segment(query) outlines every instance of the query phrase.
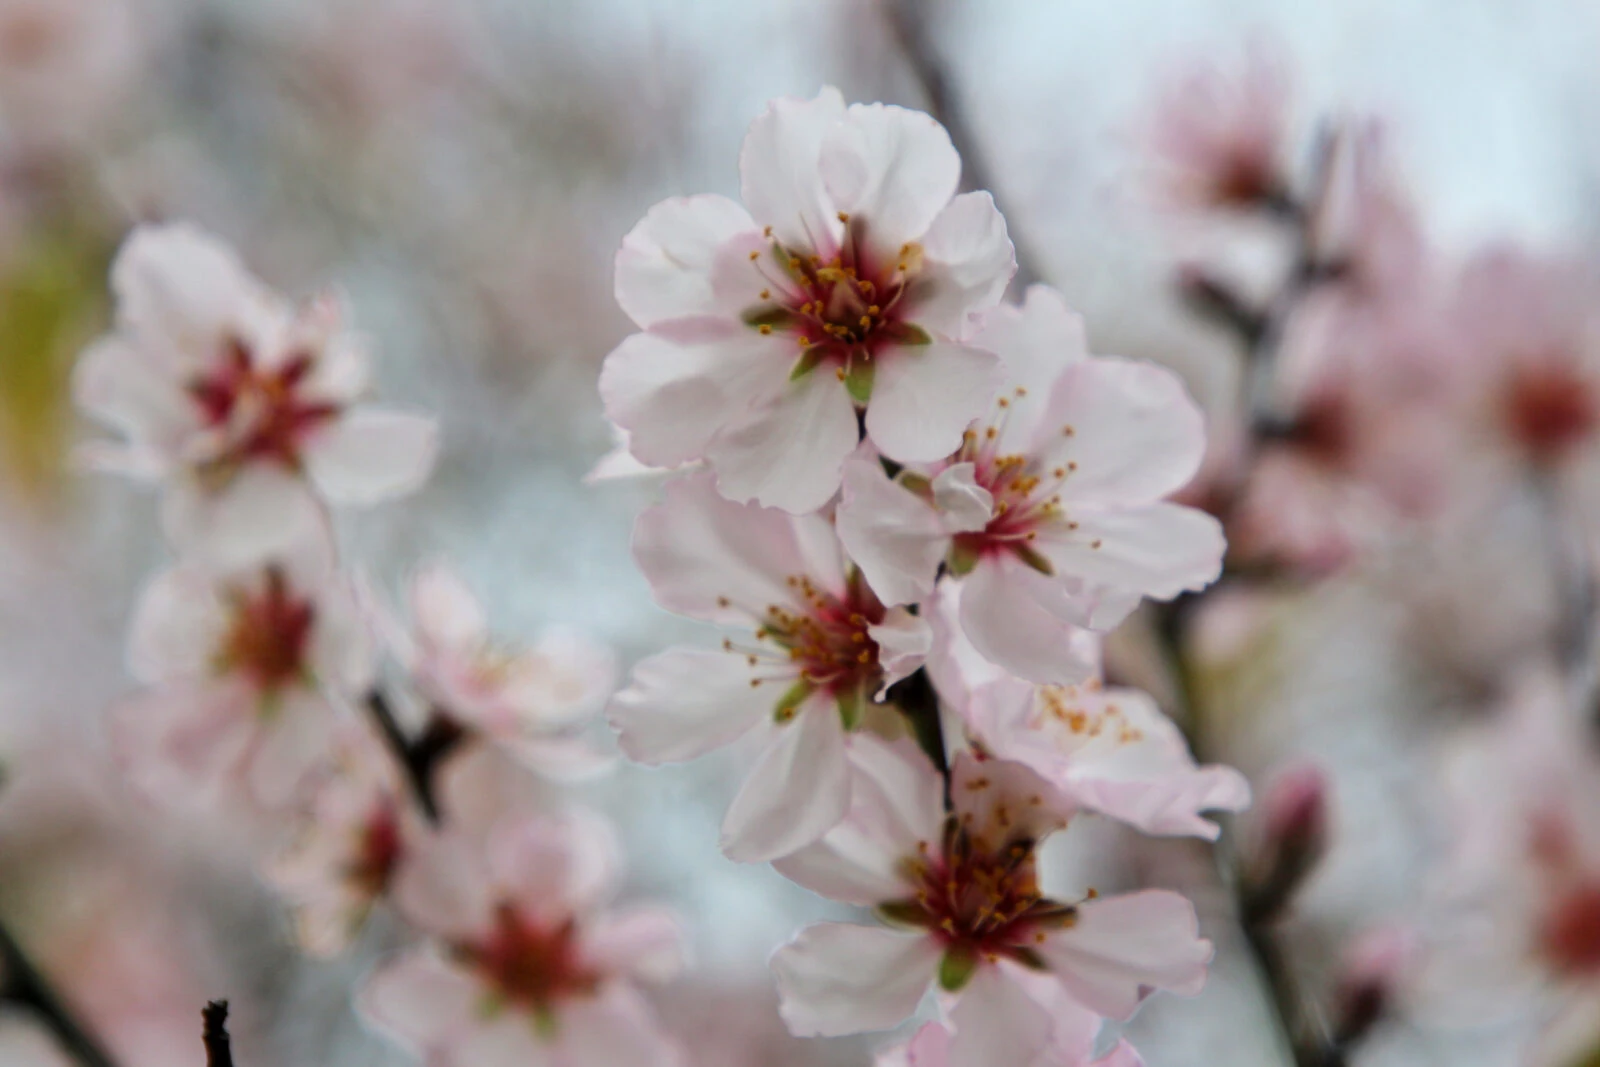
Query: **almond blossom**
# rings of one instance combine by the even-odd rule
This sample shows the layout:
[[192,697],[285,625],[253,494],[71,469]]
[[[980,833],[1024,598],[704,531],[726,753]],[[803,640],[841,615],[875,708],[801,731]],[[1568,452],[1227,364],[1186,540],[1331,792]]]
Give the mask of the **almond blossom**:
[[785,1021],[797,1035],[836,1035],[893,1027],[912,1013],[932,985],[957,1032],[982,1048],[970,1062],[1043,1062],[1096,1031],[1097,1017],[1127,1019],[1154,988],[1192,995],[1202,987],[1213,949],[1197,935],[1195,910],[1178,894],[1158,890],[1065,903],[1045,896],[1038,883],[1035,845],[1067,821],[1045,801],[1049,785],[1021,764],[957,754],[948,788],[954,812],[945,815],[944,780],[910,743],[861,740],[857,755],[859,771],[849,816],[817,843],[774,864],[784,875],[834,900],[876,909],[884,928],[825,922],[807,928],[772,957]]
[[[910,1041],[881,1053],[875,1060],[875,1067],[987,1067],[997,1061],[990,1058],[996,1050],[985,1045],[981,1021],[976,1020],[954,1030],[939,1022],[930,1022],[921,1027]],[[1094,1059],[1089,1045],[1071,1040],[1057,1043],[1032,1059],[1012,1061],[1027,1067],[1143,1067],[1143,1061],[1128,1042],[1120,1041],[1104,1056]],[[973,999],[969,997],[962,1003],[971,1005]],[[1091,1030],[1087,1035],[1092,1045],[1093,1035]],[[1015,1026],[1016,1020],[1006,1020]]]
[[128,653],[130,672],[150,687],[115,708],[113,725],[120,755],[135,780],[159,795],[212,793],[239,777],[257,802],[273,807],[288,802],[326,755],[339,718],[340,701],[360,691],[371,677],[371,648],[351,591],[335,572],[326,542],[313,539],[252,565],[223,570],[195,562],[180,564],[156,577],[143,593],[132,625]]
[[760,730],[765,749],[723,821],[723,847],[731,858],[754,862],[773,859],[814,841],[844,816],[850,799],[849,753],[867,699],[881,699],[888,686],[919,667],[931,639],[925,622],[901,609],[886,609],[847,561],[827,520],[730,502],[718,494],[709,474],[700,473],[668,484],[665,501],[642,514],[635,528],[634,555],[661,606],[689,617],[746,630],[747,640],[725,639],[722,650],[672,649],[636,664],[630,685],[613,698],[608,713],[626,755],[641,762],[657,763],[690,759]]
[[1005,224],[988,193],[956,194],[961,162],[944,129],[927,115],[881,104],[846,106],[838,90],[826,88],[811,100],[779,99],[751,126],[739,158],[744,206],[717,195],[674,199],[658,204],[626,238],[617,258],[615,294],[640,330],[609,355],[599,383],[609,418],[629,432],[633,455],[648,466],[668,467],[703,458],[716,470],[720,490],[731,498],[801,512],[821,507],[838,489],[841,467],[863,431],[881,454],[902,462],[938,460],[958,447],[964,427],[981,413],[995,385],[995,356],[964,341],[977,316],[996,305],[1016,266]]
[[1083,664],[1072,649],[1080,628],[1109,629],[1147,596],[1166,599],[1207,584],[1219,575],[1224,543],[1219,525],[1205,513],[1161,499],[1183,486],[1198,468],[1204,449],[1203,418],[1174,374],[1154,365],[1088,355],[1081,321],[1054,291],[1035,285],[1022,306],[997,309],[973,340],[1001,354],[1009,384],[989,419],[967,430],[960,450],[934,464],[904,467],[892,480],[880,464],[859,455],[847,464],[838,519],[839,536],[885,604],[907,604],[927,598],[941,569],[962,582],[961,623],[969,640],[986,658],[1029,681],[1062,683],[1083,680]]
[[431,941],[380,967],[359,994],[362,1014],[440,1067],[589,1067],[596,1064],[636,1064],[642,1067],[668,1067],[682,1062],[679,1051],[661,1029],[637,984],[669,979],[682,963],[681,936],[674,918],[657,908],[601,911],[617,874],[615,844],[609,826],[594,816],[573,813],[557,816],[508,816],[483,839],[450,829],[421,844],[402,864],[393,887],[397,906]]
[[397,766],[368,728],[348,723],[335,744],[331,769],[318,785],[294,841],[267,869],[268,878],[286,897],[293,911],[297,940],[306,951],[319,956],[330,956],[344,950],[363,926],[373,908],[389,891],[400,863],[412,841],[425,831],[419,811],[411,804]]
[[605,758],[578,735],[586,720],[599,711],[611,691],[616,669],[610,650],[572,633],[552,629],[527,649],[499,643],[492,637],[482,606],[454,571],[436,562],[418,571],[408,589],[412,632],[396,635],[403,663],[435,714],[458,726],[479,732],[508,748],[535,770],[554,776],[580,774],[603,767]]
[[339,303],[326,297],[295,309],[263,286],[220,241],[187,224],[140,227],[127,239],[112,268],[112,285],[117,301],[117,329],[83,353],[73,386],[79,405],[125,438],[90,446],[84,457],[93,465],[165,483],[164,524],[179,546],[203,545],[233,560],[261,553],[288,531],[311,526],[319,498],[337,504],[367,505],[408,492],[420,485],[435,459],[436,433],[433,420],[420,415],[372,408],[359,403],[369,388],[369,359],[362,343],[345,328]]

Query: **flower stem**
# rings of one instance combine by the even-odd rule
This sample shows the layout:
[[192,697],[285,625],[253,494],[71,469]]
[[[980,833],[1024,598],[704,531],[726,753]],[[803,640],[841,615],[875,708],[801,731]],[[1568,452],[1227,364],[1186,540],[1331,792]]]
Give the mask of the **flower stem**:
[[396,718],[387,698],[380,689],[374,688],[367,695],[366,704],[389,749],[405,776],[420,807],[431,823],[439,824],[441,817],[434,789],[435,770],[444,757],[458,746],[465,737],[464,731],[451,719],[436,710],[423,733],[415,739],[409,737]]
[[85,1067],[116,1067],[115,1062],[97,1038],[72,1012],[5,925],[0,922],[0,971],[4,980],[0,987],[0,998],[32,1009],[65,1049]]

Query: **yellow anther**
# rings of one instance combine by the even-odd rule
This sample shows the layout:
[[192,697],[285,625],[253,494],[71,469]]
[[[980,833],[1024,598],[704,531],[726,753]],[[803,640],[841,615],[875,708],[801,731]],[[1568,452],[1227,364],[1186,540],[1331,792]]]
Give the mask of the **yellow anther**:
[[749,260],[753,262],[757,260],[760,254],[759,251],[751,251],[749,254]]
[[772,327],[768,324],[761,324],[758,329],[762,335],[770,335],[772,332]]

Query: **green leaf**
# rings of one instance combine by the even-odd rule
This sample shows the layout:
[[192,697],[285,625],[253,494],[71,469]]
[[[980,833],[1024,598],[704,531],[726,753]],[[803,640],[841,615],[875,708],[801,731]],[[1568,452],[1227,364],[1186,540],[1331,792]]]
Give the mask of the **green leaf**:
[[962,989],[971,979],[977,968],[978,956],[969,949],[954,947],[947,951],[941,961],[938,974],[938,981],[941,988],[949,992],[956,992]]

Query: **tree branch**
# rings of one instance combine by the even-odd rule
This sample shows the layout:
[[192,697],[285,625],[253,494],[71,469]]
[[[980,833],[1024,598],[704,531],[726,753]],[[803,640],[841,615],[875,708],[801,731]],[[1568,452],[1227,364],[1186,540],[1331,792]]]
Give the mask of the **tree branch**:
[[433,784],[435,771],[439,763],[462,742],[466,733],[452,718],[435,709],[424,732],[414,740],[408,736],[397,720],[387,698],[380,689],[375,687],[367,694],[366,705],[426,817],[436,825],[441,819]]
[[228,1000],[210,1001],[202,1011],[203,1027],[203,1041],[207,1057],[207,1067],[234,1067],[231,1048],[231,1040],[227,1028],[229,1009]]
[[0,922],[0,968],[3,972],[3,984],[0,988],[0,999],[31,1008],[67,1051],[85,1067],[115,1067],[115,1062],[95,1035],[75,1016],[44,975],[34,964],[6,926]]

